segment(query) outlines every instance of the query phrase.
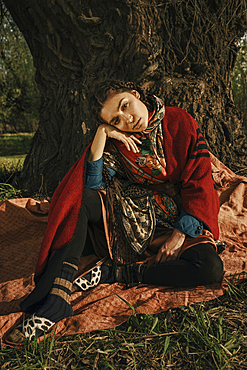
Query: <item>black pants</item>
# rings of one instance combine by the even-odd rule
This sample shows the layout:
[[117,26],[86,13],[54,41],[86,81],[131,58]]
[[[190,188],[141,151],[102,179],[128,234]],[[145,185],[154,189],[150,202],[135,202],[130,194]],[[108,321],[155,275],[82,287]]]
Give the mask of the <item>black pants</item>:
[[[202,243],[191,247],[182,253],[179,259],[150,265],[145,265],[142,276],[142,283],[166,286],[178,286],[185,287],[211,284],[219,280],[223,272],[223,264],[220,258],[210,244]],[[69,262],[77,264],[80,257],[94,252],[86,232],[88,222],[92,223],[102,230],[104,229],[102,215],[102,209],[100,197],[96,190],[85,189],[84,202],[80,216],[78,226],[75,237],[71,243],[69,254],[66,259]]]

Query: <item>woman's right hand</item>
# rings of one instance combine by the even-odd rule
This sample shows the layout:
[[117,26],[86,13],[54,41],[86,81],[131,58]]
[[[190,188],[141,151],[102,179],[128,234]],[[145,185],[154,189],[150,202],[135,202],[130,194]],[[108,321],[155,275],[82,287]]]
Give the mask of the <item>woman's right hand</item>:
[[186,237],[186,234],[175,228],[171,236],[163,243],[161,245],[156,257],[156,262],[158,263],[177,259],[179,254],[181,250]]
[[101,158],[103,154],[106,142],[107,137],[115,139],[121,141],[125,145],[128,150],[132,150],[135,153],[139,152],[138,148],[137,143],[141,144],[141,141],[132,134],[124,132],[119,130],[115,127],[108,124],[101,124],[97,130],[91,146],[90,152],[88,158],[89,161],[95,161]]
[[128,132],[121,131],[115,127],[107,124],[103,124],[107,137],[120,141],[126,146],[127,150],[131,150],[135,153],[139,152],[139,149],[136,143],[141,144],[141,142],[139,139],[138,140],[134,134],[126,133]]

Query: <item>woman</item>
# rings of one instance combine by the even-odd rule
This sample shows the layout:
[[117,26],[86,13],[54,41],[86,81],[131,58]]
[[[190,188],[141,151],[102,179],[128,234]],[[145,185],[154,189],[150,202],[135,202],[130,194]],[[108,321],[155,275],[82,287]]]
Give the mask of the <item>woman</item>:
[[[110,283],[121,281],[130,286],[137,283],[184,287],[210,284],[219,280],[223,271],[223,264],[216,251],[215,241],[218,237],[218,222],[219,202],[212,177],[209,153],[198,126],[194,119],[182,109],[174,107],[165,108],[161,100],[154,96],[145,96],[139,87],[119,81],[110,81],[99,86],[92,100],[92,109],[94,118],[99,125],[93,140],[84,153],[81,159],[72,167],[55,192],[51,203],[47,228],[41,248],[36,270],[36,288],[21,304],[23,312],[34,313],[24,324],[24,335],[31,340],[35,334],[41,335],[60,320],[73,315],[70,299],[73,283],[83,291],[102,283]],[[109,257],[110,264],[104,260],[94,269],[74,281],[80,256],[95,253],[100,257]],[[93,229],[97,244],[87,236],[87,229]],[[23,340],[20,331],[15,329],[15,341]]]

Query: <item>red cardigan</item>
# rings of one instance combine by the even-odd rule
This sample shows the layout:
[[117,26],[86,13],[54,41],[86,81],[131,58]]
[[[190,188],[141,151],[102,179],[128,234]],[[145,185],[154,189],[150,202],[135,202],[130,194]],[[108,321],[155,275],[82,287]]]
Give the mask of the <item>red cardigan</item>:
[[212,176],[210,156],[206,145],[197,123],[188,113],[181,109],[176,107],[167,107],[165,117],[163,122],[164,151],[167,164],[167,174],[171,183],[181,182],[181,196],[183,204],[183,209],[189,214],[202,221],[211,231],[215,239],[219,238],[218,215],[220,206],[218,196]]
[[[219,234],[218,223],[219,201],[212,177],[210,157],[197,123],[190,115],[180,108],[174,107],[167,107],[163,121],[164,151],[167,164],[167,174],[171,183],[181,182],[181,195],[183,203],[183,209],[189,214],[202,221],[211,231],[217,240]],[[91,144],[89,144],[82,156],[72,167],[68,173],[63,179],[57,188],[52,198],[49,212],[47,228],[41,246],[35,272],[36,276],[42,274],[49,260],[57,249],[67,244],[73,239],[77,226],[81,207],[83,203],[83,196],[86,160],[87,152]]]

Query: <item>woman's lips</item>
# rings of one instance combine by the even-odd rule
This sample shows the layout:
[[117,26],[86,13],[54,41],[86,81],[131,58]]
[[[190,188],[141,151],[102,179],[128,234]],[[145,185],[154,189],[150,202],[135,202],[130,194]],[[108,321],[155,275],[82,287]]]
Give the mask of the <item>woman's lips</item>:
[[139,129],[141,124],[141,117],[133,127],[133,129]]

